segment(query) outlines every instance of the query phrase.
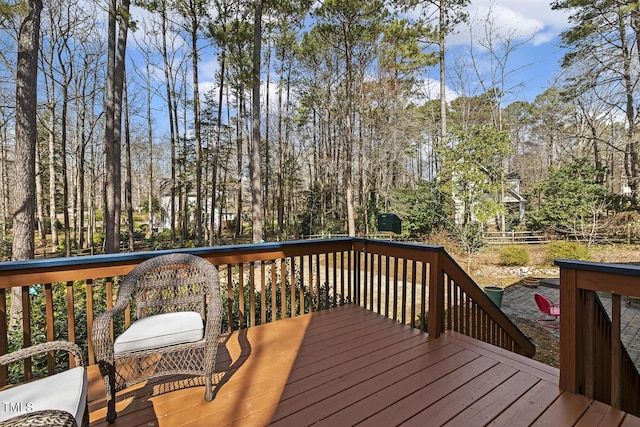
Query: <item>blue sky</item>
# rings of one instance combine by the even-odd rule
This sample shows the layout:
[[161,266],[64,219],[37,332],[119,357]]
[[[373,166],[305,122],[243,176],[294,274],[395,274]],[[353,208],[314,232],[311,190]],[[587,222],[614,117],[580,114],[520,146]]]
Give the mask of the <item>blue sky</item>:
[[[531,101],[539,94],[543,92],[558,75],[560,71],[559,62],[564,53],[559,45],[559,35],[568,25],[566,12],[554,11],[550,7],[551,0],[472,0],[467,9],[469,14],[469,24],[461,24],[455,33],[450,35],[446,41],[449,48],[447,54],[448,68],[452,67],[456,57],[468,56],[469,45],[471,38],[469,26],[473,27],[473,36],[479,65],[482,65],[482,49],[477,45],[483,39],[484,23],[489,13],[493,19],[492,27],[496,33],[513,37],[516,44],[523,44],[515,49],[507,64],[507,68],[512,72],[510,84],[513,100],[520,99]],[[216,55],[202,55],[199,68],[202,92],[214,86],[213,75],[218,68]],[[438,66],[429,69],[428,78],[432,87],[438,87]],[[449,97],[455,97],[458,92],[451,83]],[[446,78],[452,83],[454,79],[450,75]]]
[[[459,86],[456,82],[455,72],[451,71],[456,61],[469,63],[471,59],[469,49],[472,44],[474,48],[477,72],[469,65],[468,75],[471,82],[473,75],[482,74],[486,80],[490,80],[489,52],[480,45],[486,43],[487,27],[491,28],[495,39],[510,39],[515,47],[510,55],[506,66],[507,76],[506,88],[509,93],[508,101],[522,100],[533,101],[535,97],[549,87],[560,74],[560,61],[564,53],[560,45],[559,33],[568,28],[568,14],[563,11],[555,11],[551,9],[550,0],[472,0],[469,10],[469,22],[459,26],[456,33],[449,36],[447,42],[450,47],[447,53],[448,69],[448,88],[452,93],[449,97],[459,94]],[[437,85],[438,77],[438,70],[435,66],[428,75]],[[475,94],[482,89],[469,86],[467,94]],[[487,25],[487,15],[491,24]]]
[[[480,46],[484,38],[487,16],[493,17],[491,27],[496,35],[511,38],[518,47],[512,53],[507,64],[508,78],[504,106],[516,100],[533,101],[535,97],[543,92],[560,73],[559,61],[562,57],[563,53],[559,45],[559,34],[568,27],[567,13],[552,10],[550,4],[551,0],[472,0],[467,9],[470,18],[468,24],[461,24],[455,33],[447,38],[448,98],[451,99],[459,95],[479,95],[483,89],[477,84],[479,72],[487,80],[491,68],[487,59],[487,51]],[[202,52],[199,68],[201,96],[209,89],[215,86],[214,74],[218,69],[217,56],[208,48]],[[438,98],[438,67],[434,66],[427,72],[425,85],[429,98]],[[456,61],[467,62],[464,80],[465,88],[461,91],[459,78],[457,83],[454,70]],[[476,72],[469,64],[470,59],[469,48],[472,38],[475,48]],[[131,36],[138,40],[148,33],[148,29],[142,28]],[[158,68],[155,73],[160,83],[163,79],[162,72]],[[145,13],[136,8],[140,19]],[[183,41],[177,36],[176,40],[179,46]],[[159,129],[164,129],[164,125],[159,125]],[[130,46],[135,46],[133,39]],[[140,26],[144,26],[141,18]]]

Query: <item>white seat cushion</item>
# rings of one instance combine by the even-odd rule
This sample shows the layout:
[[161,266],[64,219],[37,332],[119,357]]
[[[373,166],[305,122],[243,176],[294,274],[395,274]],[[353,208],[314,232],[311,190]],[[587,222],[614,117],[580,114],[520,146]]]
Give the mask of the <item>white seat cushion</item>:
[[125,353],[168,346],[178,344],[198,341],[203,339],[204,333],[204,329],[203,320],[199,313],[195,312],[175,312],[146,317],[133,322],[121,335],[117,337],[114,343],[114,353],[117,355]]
[[63,410],[73,415],[78,425],[82,425],[87,397],[87,379],[86,370],[82,367],[77,367],[54,375],[16,386],[0,392],[0,421],[4,421],[19,415],[40,410]]

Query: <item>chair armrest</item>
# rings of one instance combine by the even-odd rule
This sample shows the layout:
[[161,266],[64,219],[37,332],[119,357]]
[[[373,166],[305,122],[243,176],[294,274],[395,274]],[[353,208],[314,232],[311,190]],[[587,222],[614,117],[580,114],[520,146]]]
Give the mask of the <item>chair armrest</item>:
[[73,343],[66,341],[53,341],[35,345],[7,354],[0,356],[0,365],[7,365],[23,359],[29,358],[35,355],[57,350],[66,351],[74,357],[76,365],[79,366],[85,367],[84,359],[80,347]]
[[120,307],[118,307],[100,314],[95,318],[91,332],[92,342],[97,362],[103,361],[113,365],[114,361],[114,356],[113,341],[111,337],[111,331],[110,324],[115,315],[123,311]]

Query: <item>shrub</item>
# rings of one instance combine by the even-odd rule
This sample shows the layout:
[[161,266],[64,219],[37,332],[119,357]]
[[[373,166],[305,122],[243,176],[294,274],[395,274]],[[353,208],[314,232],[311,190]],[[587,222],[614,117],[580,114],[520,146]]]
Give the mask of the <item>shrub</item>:
[[503,248],[500,253],[500,260],[502,265],[509,266],[526,266],[530,261],[530,257],[527,246],[517,245],[510,245]]
[[10,240],[0,239],[0,261],[7,260],[11,259],[12,251],[12,241]]
[[553,261],[558,258],[588,261],[592,259],[590,252],[587,246],[574,242],[556,241],[548,244],[546,262],[553,265]]
[[104,239],[105,238],[104,234],[98,233],[94,233],[93,236],[93,244],[100,247],[103,245]]

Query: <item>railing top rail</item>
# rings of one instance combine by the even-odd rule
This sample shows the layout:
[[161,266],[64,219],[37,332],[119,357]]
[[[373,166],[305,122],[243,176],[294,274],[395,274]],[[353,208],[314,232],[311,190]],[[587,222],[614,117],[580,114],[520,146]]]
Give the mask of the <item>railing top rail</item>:
[[640,265],[634,264],[612,263],[608,263],[584,261],[565,259],[554,259],[554,264],[562,268],[581,270],[631,276],[640,276]]
[[299,248],[321,245],[347,244],[357,242],[364,243],[373,242],[377,244],[414,249],[418,248],[428,251],[444,251],[444,246],[428,245],[416,243],[398,242],[360,238],[346,237],[309,240],[298,240],[282,242],[273,242],[254,244],[231,245],[196,248],[170,249],[165,250],[83,256],[25,260],[0,262],[0,274],[11,271],[43,269],[62,268],[72,266],[76,267],[90,265],[94,266],[99,265],[124,264],[141,262],[150,258],[171,253],[186,253],[201,256],[216,257],[214,256],[227,253],[268,252],[286,250],[292,248]]
[[534,357],[536,348],[532,341],[527,337],[524,334],[506,314],[499,308],[495,304],[479,287],[468,287],[464,285],[471,283],[475,284],[475,281],[457,263],[449,253],[445,252],[443,259],[450,267],[449,273],[481,307],[487,314],[499,324],[501,328],[511,336],[521,348],[523,353],[529,357]]
[[352,238],[353,243],[363,243],[361,244],[374,243],[383,246],[388,246],[398,248],[414,249],[418,249],[433,252],[444,252],[445,250],[444,246],[438,245],[431,245],[413,242],[405,242],[393,241],[378,239],[356,238]]
[[224,253],[261,252],[268,252],[281,250],[294,247],[306,247],[321,244],[335,244],[352,242],[353,238],[333,238],[331,239],[301,240],[278,242],[217,246],[212,247],[190,248],[173,249],[127,253],[105,254],[86,256],[67,257],[0,262],[0,272],[27,269],[43,269],[73,266],[120,263],[140,262],[153,257],[173,253],[186,253],[201,256],[213,256]]

